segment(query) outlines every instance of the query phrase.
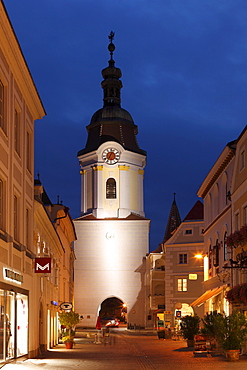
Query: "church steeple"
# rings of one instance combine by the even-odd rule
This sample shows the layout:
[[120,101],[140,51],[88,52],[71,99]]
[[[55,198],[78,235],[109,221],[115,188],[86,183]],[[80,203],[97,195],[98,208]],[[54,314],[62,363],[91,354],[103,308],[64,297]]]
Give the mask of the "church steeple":
[[114,37],[114,32],[111,31],[110,35],[108,37],[110,41],[108,48],[110,55],[109,66],[106,68],[102,70],[102,75],[104,79],[101,84],[102,87],[104,92],[104,97],[103,99],[104,103],[104,107],[109,106],[118,106],[120,107],[121,100],[120,95],[120,91],[122,87],[122,83],[120,79],[122,76],[121,70],[120,69],[115,67],[115,62],[113,58],[113,53],[115,49],[115,46],[112,41],[113,41]]
[[174,199],[171,207],[169,216],[166,229],[163,240],[163,244],[164,243],[172,236],[172,232],[177,229],[177,227],[181,224],[181,220],[178,208],[176,202],[176,198],[175,200],[176,193],[174,193]]
[[115,62],[113,58],[113,54],[116,46],[113,43],[114,34],[112,31],[108,37],[110,42],[109,41],[108,49],[110,53],[110,59],[108,62],[108,66],[102,70],[102,75],[104,79],[101,83],[104,92],[103,101],[103,107],[95,112],[92,117],[89,125],[87,126],[88,136],[86,147],[78,152],[78,156],[80,156],[98,149],[100,145],[106,142],[113,141],[118,143],[125,149],[139,154],[146,155],[146,151],[142,150],[139,146],[137,140],[138,127],[134,123],[133,119],[130,113],[121,107],[121,100],[120,93],[123,85],[120,79],[122,76],[121,70],[115,66]]

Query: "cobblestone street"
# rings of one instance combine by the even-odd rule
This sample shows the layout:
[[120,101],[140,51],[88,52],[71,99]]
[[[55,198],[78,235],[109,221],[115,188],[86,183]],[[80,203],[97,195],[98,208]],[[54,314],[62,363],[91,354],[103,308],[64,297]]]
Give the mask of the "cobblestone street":
[[216,356],[208,357],[204,354],[193,357],[193,350],[186,347],[186,341],[160,340],[154,335],[141,335],[137,333],[131,334],[123,331],[123,332],[112,333],[108,339],[102,340],[97,345],[94,338],[83,338],[82,333],[78,333],[75,348],[66,351],[64,344],[60,344],[55,348],[47,352],[39,358],[26,360],[8,364],[3,367],[4,370],[39,369],[50,370],[54,369],[65,370],[83,369],[88,370],[107,370],[111,369],[124,370],[130,369],[153,370],[169,369],[174,370],[199,370],[215,368],[220,369],[247,369],[247,356],[242,356],[238,362],[229,362],[222,356]]

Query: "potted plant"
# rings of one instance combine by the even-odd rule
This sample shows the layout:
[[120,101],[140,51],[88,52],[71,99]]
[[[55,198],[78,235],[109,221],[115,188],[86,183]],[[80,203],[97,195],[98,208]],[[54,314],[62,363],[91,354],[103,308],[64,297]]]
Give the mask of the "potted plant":
[[182,334],[185,340],[187,340],[187,343],[188,347],[193,347],[194,345],[194,335],[198,334],[199,332],[199,328],[200,318],[196,315],[192,316],[188,315],[183,317],[182,316],[180,326]]
[[65,344],[67,349],[68,348],[73,348],[74,339],[75,333],[75,327],[80,321],[80,316],[79,314],[74,312],[75,311],[71,311],[67,312],[63,312],[59,313],[59,318],[60,324],[64,326],[66,329],[62,334],[62,340]]
[[215,331],[217,340],[220,345],[225,352],[226,358],[230,361],[235,361],[239,359],[240,352],[245,343],[247,339],[247,321],[243,313],[237,312],[239,311],[235,311],[228,316],[224,315],[219,315],[214,318]]
[[216,329],[215,320],[217,320],[217,317],[221,317],[223,316],[222,314],[217,312],[218,311],[213,311],[215,312],[206,313],[202,320],[203,326],[202,330],[201,328],[201,333],[206,336],[208,341],[210,344],[210,348],[213,350],[219,350],[218,346],[216,345],[218,344],[216,340]]

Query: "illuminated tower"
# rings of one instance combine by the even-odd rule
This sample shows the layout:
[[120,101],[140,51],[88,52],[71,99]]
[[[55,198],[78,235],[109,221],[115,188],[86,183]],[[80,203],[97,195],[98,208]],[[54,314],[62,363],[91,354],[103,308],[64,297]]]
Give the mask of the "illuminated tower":
[[120,93],[122,86],[121,78],[122,74],[120,69],[116,67],[113,58],[115,47],[112,41],[114,35],[111,31],[109,38],[110,42],[108,47],[110,58],[108,67],[102,70],[103,80],[101,84],[104,92],[104,106],[93,114],[90,124],[87,126],[88,136],[86,146],[78,154],[81,172],[81,216],[74,221],[77,237],[75,244],[75,308],[83,317],[82,326],[94,326],[103,301],[108,298],[115,297],[127,305],[127,317],[130,324],[145,325],[143,276],[142,265],[142,259],[148,251],[149,220],[145,218],[143,199],[143,185],[144,169],[146,162],[146,152],[139,147],[136,139],[137,129],[130,114],[121,107]]

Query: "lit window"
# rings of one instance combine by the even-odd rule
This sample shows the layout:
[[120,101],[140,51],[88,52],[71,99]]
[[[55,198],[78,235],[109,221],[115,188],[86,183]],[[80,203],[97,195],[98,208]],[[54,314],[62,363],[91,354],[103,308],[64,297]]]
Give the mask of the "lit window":
[[177,281],[177,289],[179,292],[183,291],[187,291],[187,279],[181,278],[180,277]]
[[116,183],[115,179],[111,178],[109,178],[106,183],[106,198],[109,199],[116,199]]
[[188,262],[187,254],[179,254],[179,264],[187,264]]

